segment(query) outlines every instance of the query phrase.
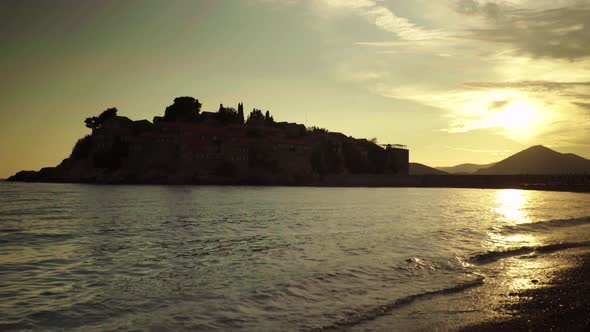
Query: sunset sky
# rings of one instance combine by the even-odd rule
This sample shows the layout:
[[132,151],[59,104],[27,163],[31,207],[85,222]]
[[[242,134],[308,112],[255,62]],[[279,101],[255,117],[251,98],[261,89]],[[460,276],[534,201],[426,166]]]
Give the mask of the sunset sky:
[[275,119],[318,126],[357,137],[376,137],[380,143],[398,143],[410,146],[410,160],[433,166],[448,166],[466,162],[487,163],[499,160],[532,145],[542,144],[562,152],[572,152],[590,159],[590,0],[202,0],[94,0],[4,0],[0,2],[0,179],[22,170],[56,165],[68,155],[76,140],[89,132],[82,120],[115,105],[121,114],[138,120],[162,114],[175,97],[188,95],[198,98],[206,111],[216,110],[220,103],[270,110]]

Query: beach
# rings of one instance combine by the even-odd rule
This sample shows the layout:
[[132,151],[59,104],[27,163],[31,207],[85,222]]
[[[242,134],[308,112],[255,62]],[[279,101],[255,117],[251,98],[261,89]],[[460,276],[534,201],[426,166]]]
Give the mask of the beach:
[[496,312],[496,317],[481,323],[472,324],[462,327],[459,331],[588,331],[590,327],[590,318],[588,314],[590,306],[590,249],[571,249],[565,251],[553,253],[535,258],[543,261],[543,268],[527,270],[529,277],[529,285],[525,284],[519,289],[508,292],[500,287],[494,292],[488,293],[488,298],[481,299],[485,302],[492,301],[490,308]]
[[482,284],[471,287],[462,292],[439,293],[417,298],[406,306],[388,311],[376,319],[346,328],[351,331],[455,331],[459,332],[482,331],[587,331],[590,326],[590,318],[588,314],[590,307],[590,300],[586,294],[590,294],[590,249],[578,248],[548,253],[536,253],[510,258],[505,261],[494,262],[488,271],[503,269],[503,272],[488,274]]

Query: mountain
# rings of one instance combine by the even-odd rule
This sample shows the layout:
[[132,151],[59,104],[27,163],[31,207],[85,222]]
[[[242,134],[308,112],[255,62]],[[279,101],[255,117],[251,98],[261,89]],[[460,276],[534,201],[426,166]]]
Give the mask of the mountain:
[[409,166],[409,174],[412,175],[447,175],[448,173],[419,163],[410,163]]
[[488,168],[478,170],[475,174],[495,174],[499,175],[520,174],[541,174],[548,175],[571,174],[583,174],[590,173],[590,160],[571,153],[566,154],[558,152],[541,145],[536,145],[513,155],[503,160]]
[[436,169],[452,174],[471,174],[477,172],[478,170],[488,168],[496,164],[497,163],[483,164],[478,164],[464,163],[466,164],[462,164],[450,167],[436,167]]

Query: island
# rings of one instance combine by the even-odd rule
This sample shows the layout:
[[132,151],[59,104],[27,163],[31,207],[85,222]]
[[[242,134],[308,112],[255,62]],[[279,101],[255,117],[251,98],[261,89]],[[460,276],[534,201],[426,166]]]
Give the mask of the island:
[[243,103],[238,104],[236,108],[220,105],[216,112],[202,112],[199,100],[192,97],[178,97],[165,110],[164,116],[155,116],[152,122],[145,120],[132,120],[127,117],[118,115],[116,108],[109,108],[99,115],[86,118],[85,125],[93,132],[77,141],[70,155],[55,167],[49,167],[36,171],[22,171],[8,179],[13,181],[118,184],[217,184],[246,185],[319,185],[332,182],[340,183],[354,175],[356,179],[377,178],[402,178],[409,174],[409,151],[406,146],[394,144],[377,145],[376,140],[360,139],[316,127],[307,127],[302,124],[275,121],[271,114],[255,108],[245,117]]

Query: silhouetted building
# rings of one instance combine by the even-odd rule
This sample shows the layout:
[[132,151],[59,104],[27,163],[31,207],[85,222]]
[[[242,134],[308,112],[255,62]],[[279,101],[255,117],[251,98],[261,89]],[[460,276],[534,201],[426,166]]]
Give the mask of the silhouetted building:
[[392,144],[384,145],[387,157],[387,162],[390,168],[394,174],[407,175],[409,174],[409,150],[406,145]]

